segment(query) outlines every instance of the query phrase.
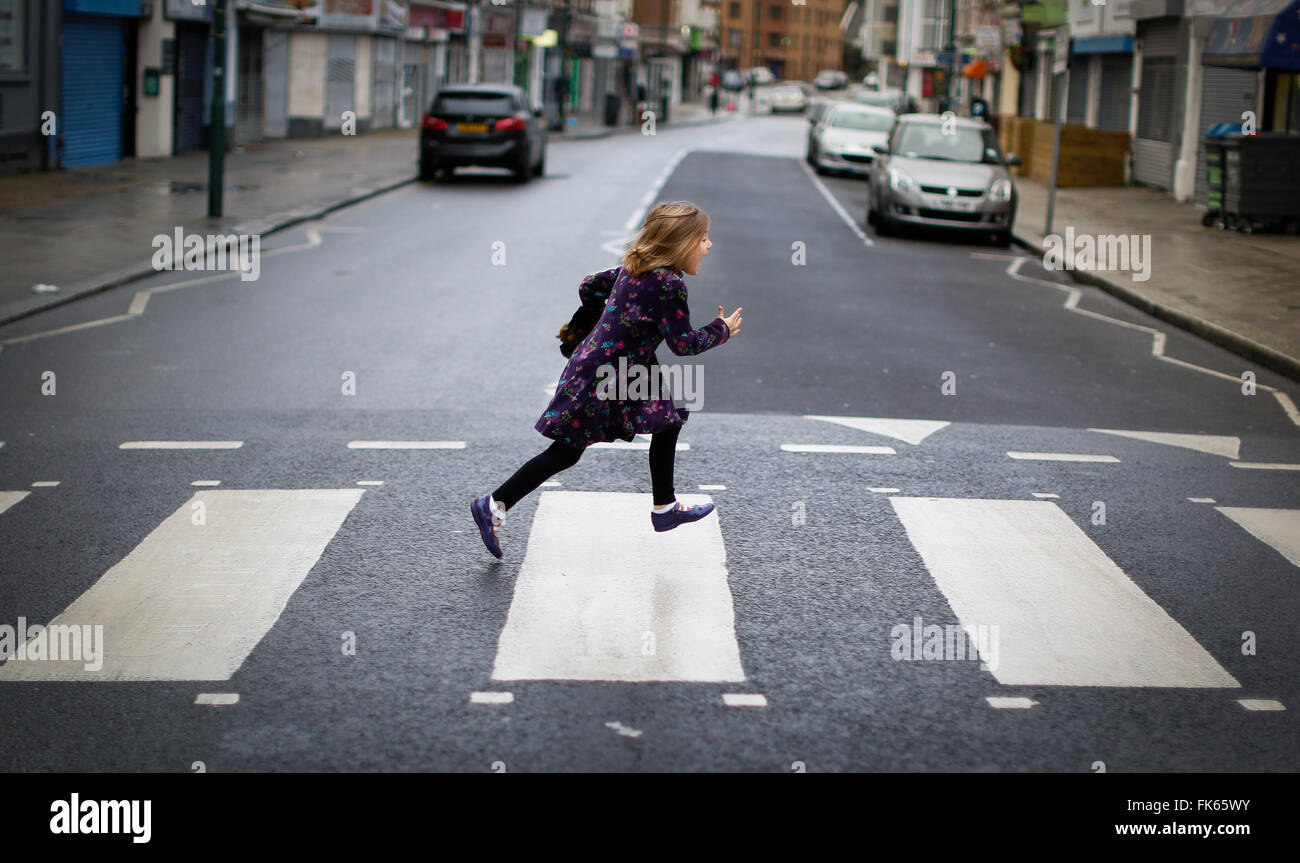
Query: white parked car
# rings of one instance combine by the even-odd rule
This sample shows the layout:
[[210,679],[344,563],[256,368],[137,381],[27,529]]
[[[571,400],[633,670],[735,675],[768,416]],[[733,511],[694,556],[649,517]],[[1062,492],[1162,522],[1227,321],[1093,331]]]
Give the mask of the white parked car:
[[801,86],[791,83],[785,83],[772,88],[768,97],[772,113],[785,112],[794,112],[801,113],[808,108],[808,98]]
[[823,114],[814,127],[809,143],[808,160],[818,172],[835,171],[865,175],[869,174],[876,155],[874,147],[885,145],[896,118],[895,113],[887,108],[844,102],[836,104]]

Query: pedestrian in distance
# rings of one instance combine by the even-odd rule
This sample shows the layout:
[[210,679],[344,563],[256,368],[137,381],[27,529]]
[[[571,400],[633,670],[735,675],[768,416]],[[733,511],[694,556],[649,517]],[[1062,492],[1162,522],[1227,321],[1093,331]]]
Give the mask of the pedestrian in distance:
[[710,89],[709,102],[710,112],[712,116],[716,116],[719,106],[720,96],[717,85],[712,85]]
[[692,329],[683,274],[696,275],[711,246],[708,215],[689,201],[658,203],[648,213],[635,240],[624,253],[621,266],[587,276],[579,286],[581,307],[558,334],[562,354],[569,358],[549,405],[535,425],[536,430],[553,441],[547,449],[527,462],[494,491],[473,501],[470,508],[485,546],[495,557],[502,557],[498,534],[508,511],[550,477],[576,464],[589,444],[617,440],[632,441],[637,434],[650,434],[649,461],[653,501],[650,517],[654,531],[663,532],[703,518],[715,509],[713,505],[691,506],[677,502],[672,484],[677,436],[690,411],[675,407],[671,398],[610,398],[607,374],[600,369],[642,366],[658,379],[655,351],[663,341],[676,356],[693,356],[724,344],[740,332],[742,308],[728,315],[720,305],[713,321],[699,329]]

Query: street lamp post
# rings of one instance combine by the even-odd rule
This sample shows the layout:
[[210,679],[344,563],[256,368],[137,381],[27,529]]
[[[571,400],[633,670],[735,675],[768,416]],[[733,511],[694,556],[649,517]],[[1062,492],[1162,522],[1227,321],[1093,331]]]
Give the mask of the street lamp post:
[[213,51],[213,86],[210,118],[208,212],[209,218],[220,218],[223,213],[224,163],[226,113],[225,84],[227,0],[215,0],[212,29]]

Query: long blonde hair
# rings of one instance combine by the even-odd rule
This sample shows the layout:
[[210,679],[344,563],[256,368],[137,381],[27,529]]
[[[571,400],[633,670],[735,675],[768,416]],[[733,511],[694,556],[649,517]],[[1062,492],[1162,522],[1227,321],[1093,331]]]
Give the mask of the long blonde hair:
[[656,204],[647,214],[637,237],[622,258],[622,267],[627,274],[635,276],[659,267],[669,267],[677,269],[709,229],[710,220],[705,212],[689,201],[675,201]]

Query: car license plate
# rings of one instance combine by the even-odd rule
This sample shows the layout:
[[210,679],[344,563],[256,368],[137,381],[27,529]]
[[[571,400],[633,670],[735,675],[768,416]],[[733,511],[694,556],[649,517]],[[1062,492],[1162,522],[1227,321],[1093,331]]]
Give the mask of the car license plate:
[[935,200],[937,208],[958,211],[973,211],[975,202],[959,198],[941,197],[935,199]]
[[486,123],[467,123],[461,122],[457,124],[457,131],[463,133],[469,132],[472,133],[483,133],[488,131],[488,127]]

